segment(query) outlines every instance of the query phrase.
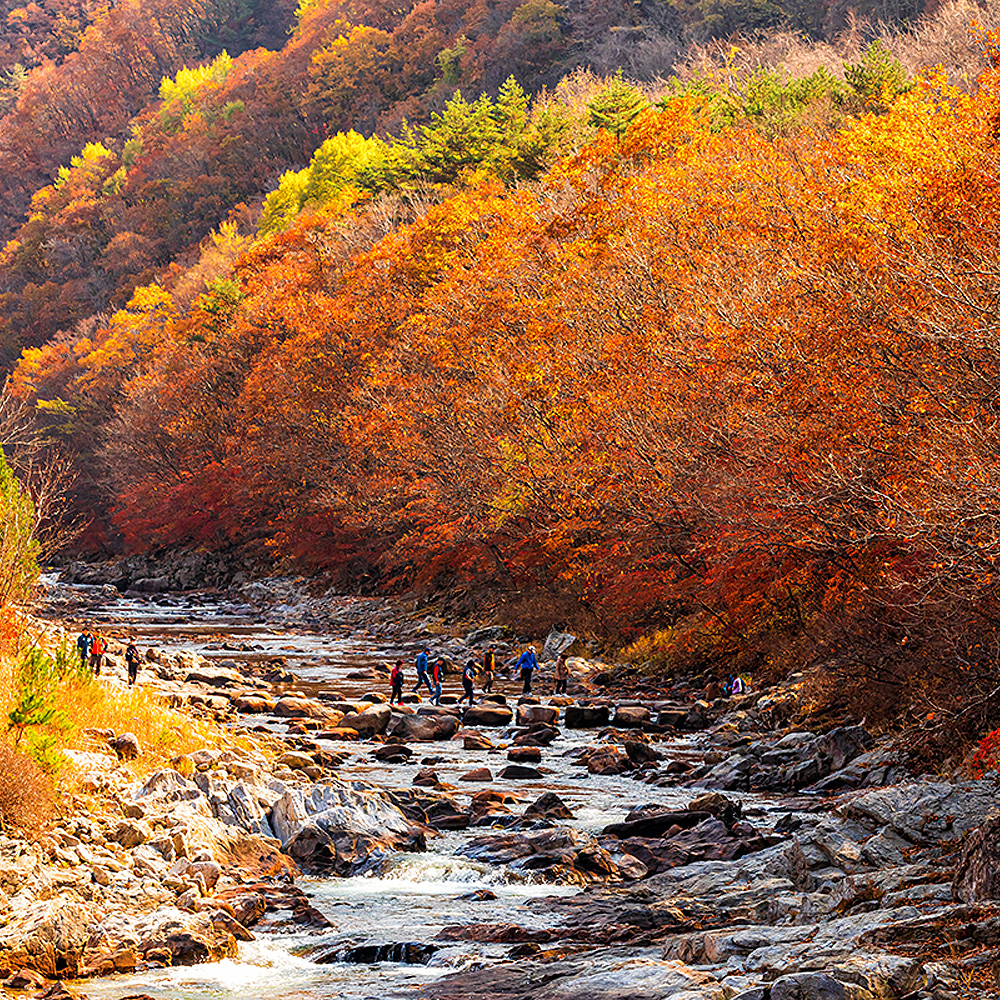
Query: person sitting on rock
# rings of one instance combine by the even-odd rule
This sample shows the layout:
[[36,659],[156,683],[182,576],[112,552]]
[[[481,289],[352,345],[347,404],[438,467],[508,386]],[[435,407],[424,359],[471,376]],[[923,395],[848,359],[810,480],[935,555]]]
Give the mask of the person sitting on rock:
[[80,658],[80,663],[82,669],[89,665],[89,660],[91,652],[91,647],[94,639],[89,629],[85,629],[78,638],[76,643]]
[[495,647],[491,645],[483,657],[482,672],[482,682],[481,689],[483,693],[490,693],[492,689],[496,665],[496,654]]
[[534,648],[529,645],[522,654],[517,663],[516,669],[520,671],[522,679],[522,695],[531,695],[531,684],[532,672],[538,665],[536,654]]
[[463,696],[459,700],[460,705],[467,697],[470,708],[474,702],[473,682],[476,671],[476,665],[475,661],[470,659],[463,669],[462,679],[463,689]]
[[422,684],[426,685],[428,691],[433,697],[434,689],[428,677],[428,660],[429,650],[425,647],[418,655],[415,662],[417,677],[417,681],[413,691],[415,693],[419,691]]
[[128,684],[130,688],[135,684],[137,677],[140,661],[140,655],[134,640],[134,636],[130,636],[129,641],[124,653],[127,668]]
[[389,700],[390,705],[396,702],[401,704],[402,691],[404,680],[403,660],[397,660],[390,674],[391,692]]
[[97,634],[94,638],[90,650],[90,668],[94,676],[100,675],[104,655],[107,649],[107,643],[101,634]]
[[569,672],[566,653],[560,653],[557,658],[554,670],[555,684],[555,694],[565,694],[567,690]]

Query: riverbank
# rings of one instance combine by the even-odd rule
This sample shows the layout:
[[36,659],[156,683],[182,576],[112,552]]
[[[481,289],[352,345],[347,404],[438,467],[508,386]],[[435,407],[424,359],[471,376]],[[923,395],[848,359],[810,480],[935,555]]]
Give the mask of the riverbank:
[[[542,696],[520,702],[514,682],[501,676],[498,696],[462,712],[453,678],[440,705],[386,706],[385,660],[422,642],[453,660],[498,634],[457,635],[437,621],[401,621],[389,604],[345,599],[327,607],[323,632],[287,632],[287,622],[305,617],[275,582],[271,632],[240,623],[264,612],[229,604],[213,620],[214,636],[206,633],[197,601],[165,596],[134,603],[92,593],[88,615],[113,627],[136,628],[144,615],[163,642],[148,648],[139,681],[191,720],[212,720],[233,745],[206,745],[141,778],[134,762],[110,753],[111,733],[96,734],[80,780],[89,790],[37,845],[6,838],[0,957],[8,989],[43,986],[34,977],[115,976],[70,984],[70,990],[113,998],[155,989],[157,996],[201,996],[155,971],[193,962],[219,962],[291,939],[305,996],[354,995],[325,986],[327,971],[352,965],[369,978],[365,996],[386,996],[421,983],[426,997],[492,996],[657,997],[941,997],[970,995],[993,975],[1000,914],[954,881],[960,837],[985,822],[996,805],[996,783],[914,780],[898,757],[857,726],[815,734],[785,729],[798,707],[798,683],[711,704],[671,697],[607,698],[596,684],[604,666],[574,657],[569,696],[553,697],[543,670]],[[424,857],[473,872],[471,900],[453,882],[440,913],[410,920],[413,904],[384,919],[377,942],[344,917],[338,887],[377,882]],[[122,684],[125,667],[113,652],[104,685]],[[328,662],[335,635],[341,664]]]

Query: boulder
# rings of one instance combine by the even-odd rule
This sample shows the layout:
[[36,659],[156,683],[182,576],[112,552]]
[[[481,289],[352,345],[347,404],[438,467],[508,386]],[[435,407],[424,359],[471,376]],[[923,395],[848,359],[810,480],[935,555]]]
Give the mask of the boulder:
[[423,850],[423,837],[382,791],[329,779],[310,788],[287,788],[273,806],[269,816],[272,828],[288,854],[309,870],[322,873],[349,874],[365,868],[373,855],[381,856],[385,850]]
[[265,714],[273,712],[277,704],[276,700],[262,694],[247,694],[234,699],[233,706],[236,711],[245,714]]
[[963,845],[952,883],[953,898],[966,903],[975,903],[985,900],[1000,900],[1000,815],[986,821],[970,834]]
[[616,708],[613,724],[616,728],[641,728],[650,724],[651,720],[650,710],[642,706],[629,706],[623,705]]
[[328,720],[331,714],[331,710],[321,702],[301,696],[293,696],[289,695],[279,699],[274,708],[274,715],[281,717],[298,717],[315,718],[323,720]]
[[547,662],[553,660],[561,653],[569,649],[576,641],[576,636],[569,633],[560,632],[553,628],[550,632],[545,641],[540,658],[541,662]]
[[608,707],[602,705],[596,706],[570,705],[565,708],[564,719],[566,727],[570,729],[589,728],[600,728],[608,725],[610,713]]
[[84,964],[84,951],[90,936],[89,926],[94,920],[93,914],[77,900],[68,897],[40,900],[29,904],[19,915],[18,920],[0,927],[0,966],[9,969],[29,969],[48,978],[75,978]]
[[507,706],[490,703],[483,703],[471,706],[465,711],[462,719],[463,725],[470,726],[499,727],[510,725],[513,719],[513,713]]
[[559,714],[558,709],[539,705],[524,704],[517,707],[517,726],[530,726],[538,724],[551,725],[557,722]]
[[510,780],[531,780],[540,779],[542,776],[541,772],[534,768],[523,765],[515,764],[511,764],[506,767],[499,773],[498,777]]
[[468,772],[458,778],[459,781],[472,782],[489,782],[493,780],[491,771],[485,767],[481,767]]
[[339,727],[353,729],[363,737],[369,737],[384,733],[388,726],[392,715],[392,710],[388,705],[376,704],[359,713],[347,713],[339,722]]
[[549,746],[560,735],[557,726],[535,725],[528,730],[518,734],[513,741],[515,746],[527,746],[540,747]]
[[603,745],[590,750],[583,756],[589,773],[603,775],[617,775],[633,769],[635,766],[624,749],[616,745]]
[[459,720],[448,713],[438,715],[403,715],[394,719],[389,730],[389,735],[409,741],[419,742],[450,739],[459,729]]
[[540,748],[532,746],[514,746],[509,749],[507,755],[507,759],[515,763],[529,762],[536,763],[541,761],[542,755]]
[[524,814],[525,818],[568,819],[573,819],[574,815],[559,796],[553,792],[546,792],[527,807]]
[[995,782],[989,780],[958,783],[939,781],[910,781],[861,793],[837,809],[837,813],[870,828],[887,827],[914,844],[942,841],[959,837],[979,826],[998,811]]
[[469,730],[455,734],[463,739],[463,747],[467,750],[490,750],[494,748],[494,744],[484,735],[473,730]]
[[488,835],[475,838],[459,849],[458,853],[477,860],[506,865],[516,871],[535,872],[548,882],[570,877],[577,881],[601,880],[618,874],[619,869],[609,853],[590,835],[582,831],[559,826],[533,831],[522,831]]

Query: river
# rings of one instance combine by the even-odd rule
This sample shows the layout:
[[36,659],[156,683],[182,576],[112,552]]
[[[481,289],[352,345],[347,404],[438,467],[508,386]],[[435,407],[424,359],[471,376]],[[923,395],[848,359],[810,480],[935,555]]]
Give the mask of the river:
[[[377,872],[350,878],[299,878],[298,883],[334,927],[320,932],[281,925],[270,917],[254,928],[256,941],[242,945],[239,960],[113,976],[78,984],[88,997],[115,1000],[142,994],[165,1000],[327,1000],[381,1000],[403,994],[437,976],[503,959],[510,945],[435,942],[438,933],[447,925],[484,922],[544,927],[551,917],[530,903],[539,897],[580,892],[579,886],[546,883],[507,868],[475,862],[458,854],[464,844],[491,828],[475,827],[429,837],[426,853],[391,855]],[[136,635],[141,650],[152,644],[167,652],[192,651],[215,660],[283,657],[308,692],[337,691],[350,699],[386,685],[358,675],[375,664],[403,656],[411,664],[414,644],[379,636],[357,625],[364,617],[364,601],[345,597],[345,615],[352,623],[322,630],[264,621],[251,607],[215,599],[187,596],[147,598],[109,598],[77,619],[109,631],[127,628]],[[682,808],[694,795],[689,790],[646,786],[626,776],[595,776],[574,763],[574,752],[596,743],[596,732],[561,729],[560,737],[542,753],[543,780],[495,782],[495,786],[524,795],[518,812],[546,791],[556,791],[576,816],[565,824],[592,832],[619,821],[635,806],[650,803]],[[409,788],[418,770],[432,764],[443,782],[454,785],[460,802],[486,785],[457,781],[463,773],[483,765],[495,773],[508,763],[499,750],[466,750],[459,741],[413,744],[414,756],[406,765],[374,762],[365,743],[335,745],[352,753],[339,772],[343,779],[361,779],[388,788]],[[390,962],[317,964],[305,956],[343,947],[429,941],[441,946],[427,965]],[[670,757],[698,757],[705,746],[703,739],[688,737],[656,744]],[[781,806],[748,794],[739,796],[751,814],[762,815]],[[497,743],[510,739],[509,732],[484,730]],[[499,690],[516,702],[514,684],[498,683]],[[484,902],[473,893],[488,889],[495,897]],[[279,719],[266,722],[278,733],[285,729]],[[384,604],[373,601],[371,608],[384,618]],[[245,721],[260,725],[260,716]]]

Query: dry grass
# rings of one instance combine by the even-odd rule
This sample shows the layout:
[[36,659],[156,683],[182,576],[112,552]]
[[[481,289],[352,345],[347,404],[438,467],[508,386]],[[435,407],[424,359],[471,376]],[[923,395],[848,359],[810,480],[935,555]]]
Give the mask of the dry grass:
[[[211,720],[199,719],[169,706],[159,693],[148,687],[125,688],[110,678],[95,679],[72,671],[59,682],[56,702],[61,718],[60,724],[48,727],[46,735],[52,739],[56,750],[106,751],[106,741],[90,734],[86,730],[113,730],[115,734],[132,732],[141,746],[139,757],[125,764],[137,779],[169,766],[175,756],[206,747],[239,751],[255,749],[255,744],[243,737],[237,737]],[[0,734],[5,730],[7,717],[17,700],[17,663],[27,644],[28,632],[8,629],[0,642]],[[75,793],[75,770],[59,771],[59,791]]]
[[42,831],[54,814],[54,803],[50,779],[32,759],[15,751],[5,739],[0,739],[0,826],[33,836]]

